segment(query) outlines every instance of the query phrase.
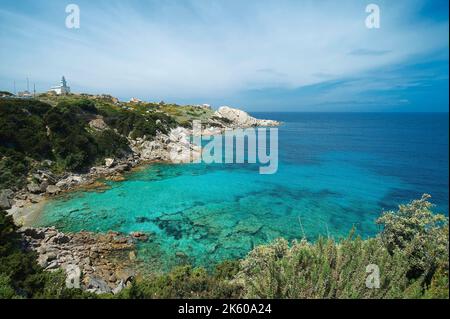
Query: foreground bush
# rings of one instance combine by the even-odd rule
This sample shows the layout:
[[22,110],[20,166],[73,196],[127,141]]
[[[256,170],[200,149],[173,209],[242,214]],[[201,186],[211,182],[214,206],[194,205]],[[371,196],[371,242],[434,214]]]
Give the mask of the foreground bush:
[[237,273],[238,267],[238,262],[228,261],[218,265],[214,273],[210,274],[204,268],[193,268],[190,266],[184,266],[176,267],[169,273],[162,275],[156,275],[138,279],[134,281],[131,287],[123,291],[120,295],[115,297],[122,298],[144,299],[179,298],[236,298],[240,296],[241,287],[235,284],[230,280]]
[[[320,239],[315,243],[309,243],[305,241],[295,242],[290,245],[285,239],[280,239],[269,245],[257,247],[243,260],[238,278],[244,288],[243,296],[250,298],[421,298],[448,298],[448,219],[442,215],[434,215],[431,211],[432,205],[428,202],[429,196],[425,195],[419,200],[413,201],[407,205],[401,205],[397,212],[385,212],[377,222],[384,227],[378,237],[365,240],[351,236],[339,242],[329,239]],[[377,265],[380,273],[380,288],[371,288],[366,287],[366,280],[370,274],[366,272],[368,265]]]
[[[141,299],[154,298],[376,298],[449,298],[449,277],[448,217],[432,213],[428,194],[420,199],[399,207],[398,211],[385,212],[378,220],[382,230],[377,237],[364,240],[352,233],[345,239],[338,241],[322,238],[312,244],[304,240],[290,243],[283,239],[279,239],[270,244],[256,247],[247,257],[239,261],[227,261],[220,264],[212,272],[189,266],[180,266],[167,273],[148,275],[137,278],[131,285],[115,296],[109,295],[97,296],[77,290],[65,289],[63,272],[52,273],[44,272],[36,263],[36,255],[23,249],[20,237],[11,217],[0,211],[0,298],[137,298]],[[379,277],[375,276],[375,269],[379,271]]]
[[434,214],[431,209],[432,205],[429,201],[430,195],[424,194],[420,200],[415,200],[407,205],[400,205],[398,212],[386,212],[378,219],[377,223],[383,226],[380,237],[390,254],[401,254],[407,258],[409,267],[407,275],[409,279],[424,276],[427,282],[430,282],[438,267],[442,266],[448,259],[448,247],[449,243],[448,220],[444,215],[438,214]]

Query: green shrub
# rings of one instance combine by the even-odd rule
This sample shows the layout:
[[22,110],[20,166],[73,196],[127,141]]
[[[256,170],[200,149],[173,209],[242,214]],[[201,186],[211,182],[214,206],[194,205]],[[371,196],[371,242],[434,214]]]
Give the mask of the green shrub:
[[21,154],[12,150],[6,149],[0,149],[0,189],[9,188],[18,189],[22,187],[27,183],[25,178],[29,170],[30,166],[29,160]]
[[12,286],[11,280],[7,275],[0,273],[0,299],[12,299],[16,297],[15,291],[14,290]]
[[116,298],[151,299],[171,298],[169,299],[180,298],[234,298],[239,296],[240,287],[231,281],[227,280],[228,274],[223,273],[220,275],[209,274],[204,268],[193,268],[188,265],[176,267],[166,274],[158,275],[151,275],[135,280],[130,287],[121,292]]
[[51,154],[51,146],[47,138],[45,125],[41,118],[42,114],[48,111],[50,107],[43,103],[37,101],[7,100],[2,99],[0,102],[0,151],[12,150],[37,159],[41,159],[48,158]]
[[[448,223],[446,217],[432,213],[428,195],[424,195],[421,199],[399,207],[399,211],[386,213],[377,221],[384,226],[380,237],[364,240],[351,236],[340,242],[321,238],[315,243],[309,243],[305,241],[295,242],[291,245],[284,239],[277,240],[271,244],[257,247],[241,262],[241,270],[237,276],[244,286],[243,296],[251,298],[422,298],[448,298]],[[366,267],[371,264],[378,265],[380,272],[380,289],[366,288]]]
[[114,131],[110,129],[107,129],[103,131],[93,132],[92,134],[97,145],[98,150],[97,153],[97,157],[105,158],[106,157],[120,157],[131,152],[131,150],[128,145],[128,142],[126,138],[118,134]]
[[144,115],[135,112],[125,111],[117,112],[113,115],[109,114],[109,116],[105,118],[107,124],[113,128],[117,129],[120,134],[125,136],[129,136],[134,139],[138,137],[144,137],[151,138],[155,136],[158,131],[162,133],[167,133],[169,128],[177,126],[175,120],[169,116],[163,113],[152,113]]
[[409,265],[408,278],[417,278],[421,276],[425,276],[427,285],[431,280],[434,273],[439,266],[448,259],[448,245],[449,241],[448,232],[448,218],[440,214],[434,214],[431,209],[433,206],[429,201],[430,195],[424,194],[420,200],[415,200],[406,205],[400,205],[397,212],[385,212],[376,222],[383,226],[380,236],[385,246],[392,255],[398,250],[407,257]]

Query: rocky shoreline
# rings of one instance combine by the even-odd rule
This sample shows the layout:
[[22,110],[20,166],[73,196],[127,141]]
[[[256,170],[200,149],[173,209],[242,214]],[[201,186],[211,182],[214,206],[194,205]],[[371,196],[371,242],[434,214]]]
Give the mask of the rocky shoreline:
[[124,179],[123,174],[130,171],[137,166],[148,164],[154,162],[185,162],[190,160],[190,155],[194,153],[195,157],[200,155],[200,149],[189,141],[189,130],[181,127],[177,127],[168,134],[158,134],[154,140],[148,140],[141,138],[134,140],[128,139],[132,153],[125,157],[120,159],[106,158],[104,165],[91,167],[89,172],[84,174],[68,173],[58,176],[47,170],[38,170],[32,176],[32,180],[25,188],[15,192],[8,189],[0,191],[0,207],[12,215],[19,224],[24,223],[18,217],[23,217],[23,211],[30,210],[30,206],[37,204],[60,194],[82,188],[98,188],[105,185],[98,181],[101,179],[119,181]]
[[[135,233],[127,235],[111,232],[104,234],[97,234],[86,232],[64,234],[53,228],[40,228],[22,227],[21,231],[27,246],[37,252],[39,256],[38,262],[45,270],[52,271],[60,269],[74,272],[81,282],[80,288],[97,293],[117,293],[126,285],[135,274],[133,263],[136,257],[134,246],[137,241],[146,239],[145,234]],[[188,162],[201,156],[201,148],[189,142],[193,131],[181,126],[170,130],[168,134],[158,133],[154,139],[138,138],[134,140],[128,137],[129,145],[132,153],[120,159],[106,158],[104,165],[92,167],[86,174],[66,173],[58,176],[47,170],[39,170],[34,173],[25,189],[14,192],[8,189],[0,191],[0,207],[6,210],[20,226],[28,226],[32,220],[31,216],[46,199],[81,188],[96,188],[104,186],[98,179],[119,181],[124,179],[123,174],[140,165],[155,162],[170,162],[175,163]],[[222,106],[201,131],[205,136],[220,134],[226,129],[244,128],[262,126],[279,126],[280,122],[269,120],[259,120],[240,110]],[[88,124],[93,128],[100,130],[108,128],[102,119],[95,119]]]
[[38,264],[48,271],[64,270],[75,286],[94,293],[118,293],[129,284],[136,274],[133,264],[136,258],[135,243],[139,240],[146,240],[146,235],[139,233],[135,233],[126,236],[116,232],[109,232],[105,234],[97,234],[83,231],[75,233],[61,233],[53,227],[46,228],[22,228],[21,232],[25,241],[26,247],[38,253]]

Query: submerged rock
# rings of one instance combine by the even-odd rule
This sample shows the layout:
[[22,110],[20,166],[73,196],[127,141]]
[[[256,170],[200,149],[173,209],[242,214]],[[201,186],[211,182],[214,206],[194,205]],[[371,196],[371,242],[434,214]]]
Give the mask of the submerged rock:
[[152,220],[147,217],[143,216],[139,216],[135,218],[136,223],[143,223],[152,222],[150,221]]
[[147,234],[140,232],[132,232],[130,235],[134,238],[140,241],[147,241],[148,239],[148,238]]

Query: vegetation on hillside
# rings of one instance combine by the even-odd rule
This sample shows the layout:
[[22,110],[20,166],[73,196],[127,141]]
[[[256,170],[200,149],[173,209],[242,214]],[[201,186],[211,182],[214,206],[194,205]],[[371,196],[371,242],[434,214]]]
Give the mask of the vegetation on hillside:
[[65,285],[65,274],[61,271],[53,273],[44,271],[36,262],[37,255],[33,252],[24,249],[21,235],[17,232],[18,228],[14,223],[12,217],[7,215],[5,211],[0,210],[0,299],[37,298],[74,298],[95,297],[95,296],[77,289],[67,289]]
[[[27,175],[34,170],[43,166],[57,174],[67,171],[82,172],[92,166],[103,162],[105,157],[121,157],[131,152],[126,137],[152,139],[158,132],[167,133],[170,128],[175,127],[179,124],[174,117],[159,110],[159,105],[145,105],[128,103],[118,104],[110,97],[95,98],[91,96],[57,96],[49,94],[43,94],[37,99],[0,99],[0,189],[6,188],[19,189],[25,185]],[[109,126],[103,130],[92,129],[88,124],[90,120],[101,118]]]
[[64,102],[59,103],[56,107],[34,100],[1,99],[0,104],[0,165],[2,169],[0,173],[0,188],[23,188],[28,172],[34,168],[39,168],[44,160],[51,160],[51,168],[57,173],[63,171],[80,171],[102,160],[105,156],[118,155],[128,151],[127,140],[111,130],[100,132],[93,132],[88,130],[87,121],[93,117],[97,111],[94,105],[88,101],[81,101],[75,104],[71,104]]
[[192,120],[199,120],[205,122],[213,117],[214,113],[211,109],[195,107],[196,106],[186,106],[181,108],[176,105],[172,104],[165,104],[160,107],[161,111],[165,112],[174,118],[180,126],[188,127],[192,127]]
[[[400,206],[398,210],[384,213],[378,220],[380,231],[377,237],[364,240],[351,233],[346,239],[338,241],[331,238],[321,238],[313,243],[302,240],[290,243],[282,239],[255,248],[242,260],[222,262],[212,271],[185,265],[175,268],[167,274],[139,277],[118,295],[96,295],[72,289],[65,289],[63,272],[48,273],[36,264],[36,253],[26,249],[11,217],[0,209],[0,298],[265,298],[449,298],[448,260],[449,238],[448,217],[433,213],[428,194],[420,199]],[[212,119],[212,110],[192,106],[180,107],[174,104],[156,103],[122,103],[109,96],[59,96],[44,94],[37,99],[0,99],[0,189],[9,188],[16,190],[25,186],[27,179],[34,170],[44,168],[57,174],[67,171],[81,172],[109,157],[122,157],[130,152],[127,137],[152,139],[158,132],[166,133],[172,127],[179,125],[190,125],[193,119]],[[367,288],[366,281],[374,266],[380,272],[379,288]],[[99,130],[88,125],[92,119],[102,119],[108,126]]]
[[[176,267],[169,273],[136,278],[132,284],[116,295],[95,295],[77,290],[65,289],[63,273],[46,273],[35,263],[36,255],[22,248],[16,226],[4,212],[0,212],[0,298],[225,298],[444,298],[449,299],[449,233],[448,218],[432,212],[428,194],[420,199],[399,207],[398,211],[385,212],[378,220],[381,230],[377,237],[364,240],[351,233],[346,239],[339,241],[324,237],[313,243],[303,240],[290,243],[283,239],[279,239],[267,245],[258,246],[241,260],[222,262],[211,273],[202,268],[194,268],[188,265]],[[366,286],[374,264],[379,270],[379,286]]]

